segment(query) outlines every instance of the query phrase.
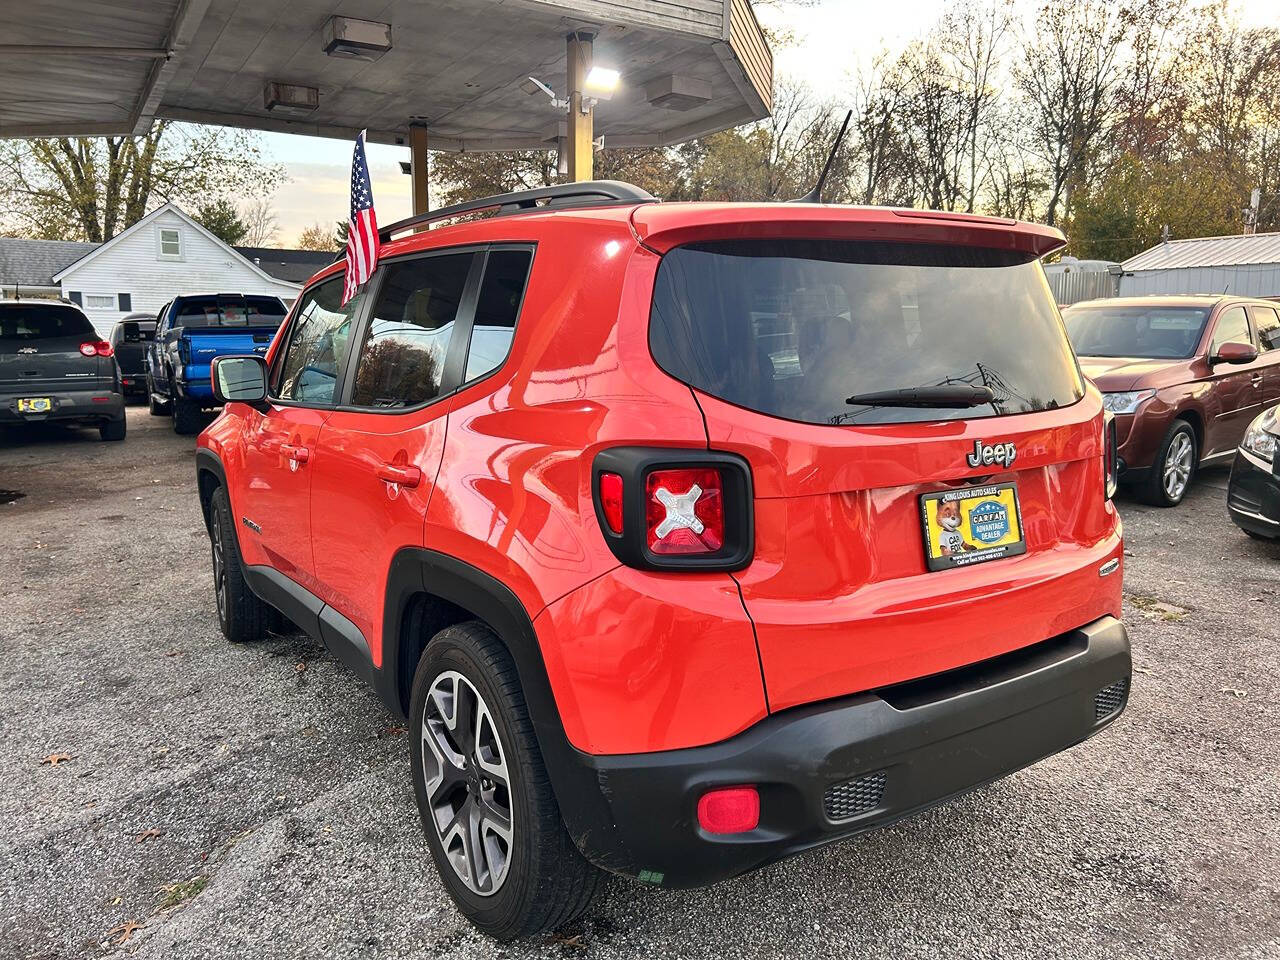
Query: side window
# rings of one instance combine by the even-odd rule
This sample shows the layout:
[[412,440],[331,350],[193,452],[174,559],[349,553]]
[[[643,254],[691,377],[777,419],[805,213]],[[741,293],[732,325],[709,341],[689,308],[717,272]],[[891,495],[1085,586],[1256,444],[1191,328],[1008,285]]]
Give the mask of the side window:
[[362,294],[357,294],[345,306],[340,306],[343,279],[340,274],[305,293],[295,318],[286,350],[272,377],[272,395],[279,399],[324,404],[333,402],[336,382],[348,352],[351,321],[358,312]]
[[498,250],[489,253],[480,290],[468,354],[464,381],[471,381],[492,371],[504,362],[509,351],[526,285],[532,254],[527,250]]
[[390,408],[418,406],[439,395],[447,352],[461,298],[475,254],[468,253],[427,257],[390,264],[386,270],[358,358],[351,403],[358,406]]
[[1255,306],[1250,308],[1258,338],[1260,351],[1267,351],[1280,349],[1280,316],[1274,308]]
[[1209,354],[1211,357],[1216,354],[1220,346],[1227,342],[1238,342],[1248,344],[1252,342],[1249,327],[1244,308],[1240,306],[1234,306],[1224,311],[1218,319]]

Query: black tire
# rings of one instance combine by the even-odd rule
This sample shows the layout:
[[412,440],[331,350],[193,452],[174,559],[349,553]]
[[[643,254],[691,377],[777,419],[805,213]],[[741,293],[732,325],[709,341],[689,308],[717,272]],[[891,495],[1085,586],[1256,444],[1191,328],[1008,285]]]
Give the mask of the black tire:
[[[579,917],[590,904],[601,873],[583,858],[566,831],[542,760],[513,661],[500,639],[483,623],[473,621],[445,628],[429,642],[415,672],[410,709],[413,782],[423,828],[444,886],[463,914],[482,931],[502,941],[562,927]],[[427,731],[428,695],[437,681],[448,685],[451,673],[467,680],[492,721],[490,746],[485,746],[484,723],[478,721],[469,754],[461,749],[468,772],[454,764],[449,768],[452,785],[436,788],[445,819],[462,808],[445,807],[445,799],[458,796],[478,810],[500,811],[505,796],[511,829],[505,868],[493,889],[486,893],[473,891],[447,856],[428,791],[424,733],[445,732],[452,740],[453,734],[438,724]],[[487,778],[476,760],[485,751],[502,761],[509,782],[506,791]],[[494,887],[494,870],[484,873]],[[466,702],[460,693],[452,702]],[[485,798],[486,783],[493,796]],[[468,864],[476,862],[460,852]],[[465,843],[459,835],[453,845]]]
[[[1162,507],[1172,507],[1178,505],[1184,498],[1195,476],[1199,460],[1199,450],[1195,431],[1186,420],[1177,419],[1170,425],[1153,463],[1147,480],[1139,489],[1140,496],[1147,503]],[[1178,481],[1171,480],[1168,473],[1173,464],[1175,457],[1179,464]]]
[[233,643],[242,643],[263,638],[271,608],[252,592],[245,581],[229,502],[224,489],[220,487],[215,490],[211,499],[209,528],[213,567],[215,596],[219,625],[225,637]]
[[174,432],[179,435],[193,435],[199,432],[201,428],[201,409],[198,403],[191,398],[175,395],[172,400],[173,424]]
[[121,417],[119,420],[109,421],[100,425],[99,428],[100,439],[104,441],[123,441],[126,436],[126,429],[127,423],[125,417]]

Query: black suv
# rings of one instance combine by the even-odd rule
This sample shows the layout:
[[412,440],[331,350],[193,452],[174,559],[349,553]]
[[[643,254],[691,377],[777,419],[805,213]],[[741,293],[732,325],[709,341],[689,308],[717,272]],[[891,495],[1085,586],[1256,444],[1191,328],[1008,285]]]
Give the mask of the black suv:
[[101,339],[84,313],[72,304],[54,301],[26,300],[0,300],[0,424],[55,421],[96,425],[103,440],[124,440],[126,433],[125,404],[120,375],[111,344]]

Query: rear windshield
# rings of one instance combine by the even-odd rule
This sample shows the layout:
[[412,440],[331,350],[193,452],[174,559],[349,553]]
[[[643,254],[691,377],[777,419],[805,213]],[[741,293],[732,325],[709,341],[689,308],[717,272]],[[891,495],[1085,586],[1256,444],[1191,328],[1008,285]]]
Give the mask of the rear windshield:
[[187,327],[266,326],[278,326],[284,319],[286,310],[281,300],[273,297],[251,296],[239,297],[212,296],[183,299],[180,303],[173,325]]
[[91,322],[76,309],[54,304],[25,304],[0,306],[0,341],[19,342],[65,337],[91,337],[98,339]]
[[[953,246],[795,240],[693,244],[667,253],[658,272],[650,329],[651,350],[662,369],[692,386],[731,403],[777,417],[818,424],[882,423],[973,418],[1021,413],[1073,404],[1082,396],[1082,381],[1039,263],[1012,252]],[[951,384],[987,385],[994,394],[993,402],[970,408],[910,408],[852,405],[845,400],[854,394]]]
[[1209,314],[1208,308],[1177,306],[1128,306],[1099,304],[1074,306],[1063,313],[1071,343],[1080,356],[1125,358],[1189,358],[1195,352]]

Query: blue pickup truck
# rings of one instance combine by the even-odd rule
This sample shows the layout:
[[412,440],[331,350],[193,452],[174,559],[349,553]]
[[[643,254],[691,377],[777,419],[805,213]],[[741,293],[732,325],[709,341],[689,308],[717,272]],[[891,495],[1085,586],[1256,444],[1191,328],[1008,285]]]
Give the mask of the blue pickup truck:
[[159,310],[155,336],[147,351],[146,375],[151,414],[155,416],[172,415],[174,431],[187,436],[198,432],[202,424],[202,412],[217,405],[211,389],[210,368],[215,356],[265,354],[288,310],[278,297],[235,293],[180,295]]

